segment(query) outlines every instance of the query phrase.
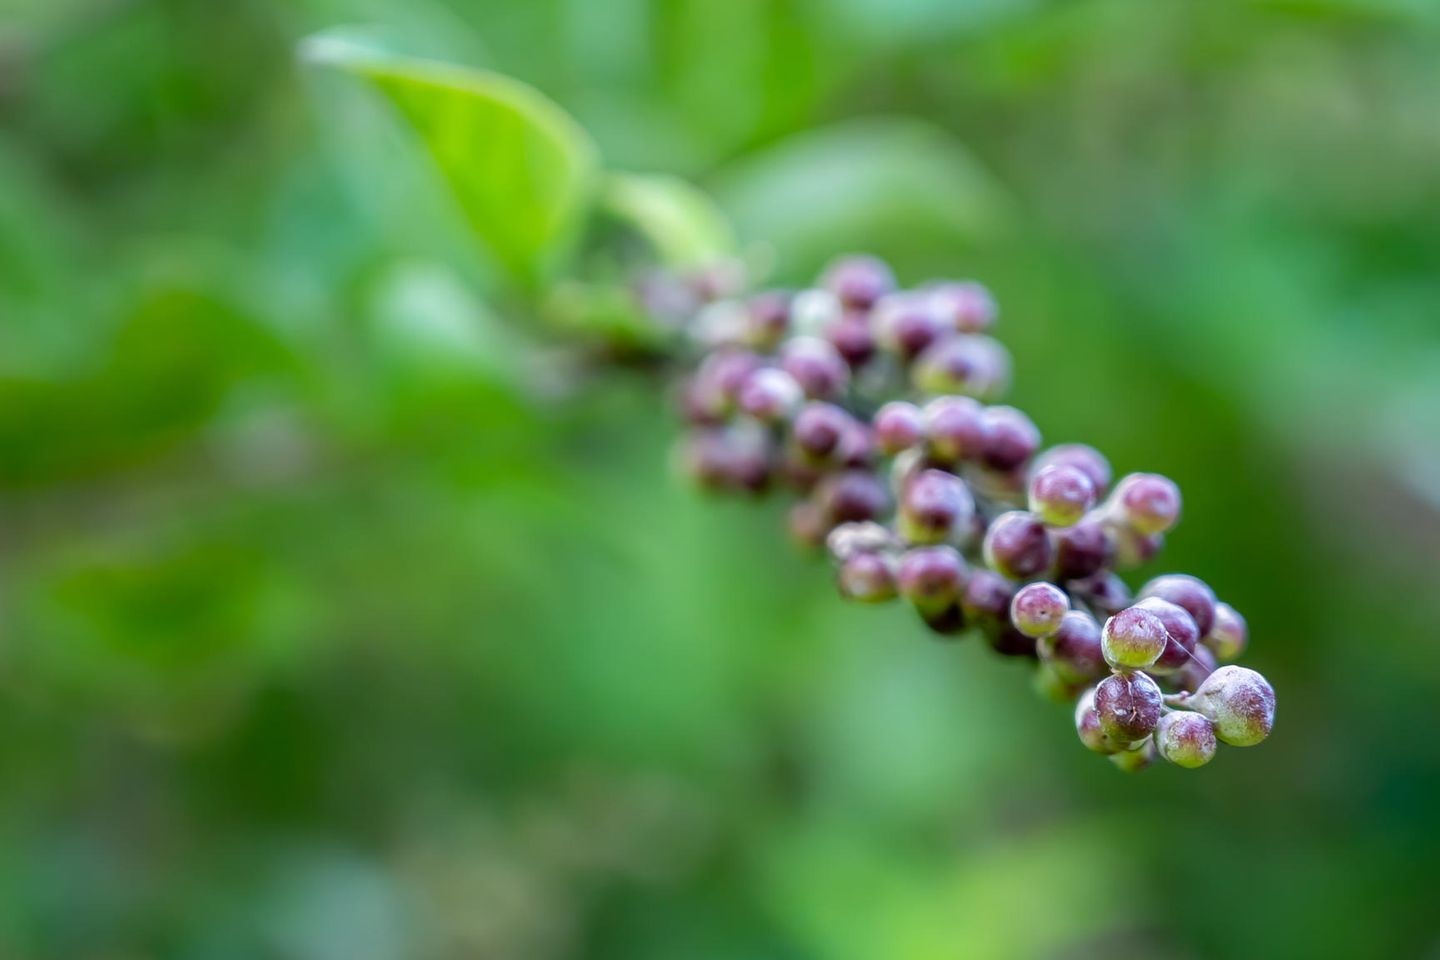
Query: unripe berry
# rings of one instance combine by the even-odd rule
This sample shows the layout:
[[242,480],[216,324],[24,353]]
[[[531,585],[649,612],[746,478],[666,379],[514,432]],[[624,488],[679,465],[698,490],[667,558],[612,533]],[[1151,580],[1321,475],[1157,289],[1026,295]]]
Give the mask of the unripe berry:
[[841,563],[837,573],[837,583],[842,596],[862,602],[875,603],[887,601],[895,597],[894,562],[889,555],[877,552],[859,552],[851,555]]
[[1014,585],[1001,576],[988,569],[978,568],[971,570],[961,595],[960,606],[968,622],[976,626],[996,626],[1007,617],[1010,603],[1014,593]]
[[1032,475],[1029,485],[1028,496],[1029,509],[1051,526],[1066,527],[1076,524],[1095,503],[1096,493],[1094,485],[1088,476],[1076,467],[1057,464],[1045,467]]
[[1134,473],[1122,478],[1117,485],[1111,499],[1116,519],[1142,534],[1161,534],[1172,528],[1180,517],[1181,497],[1178,487],[1169,479],[1158,474]]
[[1069,598],[1065,592],[1053,584],[1042,582],[1035,582],[1020,588],[1012,599],[1010,611],[1011,623],[1025,636],[1033,638],[1047,637],[1056,631],[1069,610]]
[[988,338],[953,334],[935,340],[916,357],[912,377],[914,388],[923,392],[939,394],[958,394],[976,397],[990,397],[1001,393],[1008,382],[1010,365],[1008,353],[996,342]]
[[852,424],[852,418],[845,410],[833,404],[820,402],[809,402],[802,407],[793,421],[791,435],[795,444],[806,456],[815,461],[824,461],[834,453],[846,431]]
[[901,497],[899,522],[902,535],[913,543],[936,543],[944,541],[954,530],[968,524],[974,505],[970,492],[962,480],[942,470],[925,469],[907,482]]
[[986,533],[983,545],[983,552],[986,563],[999,573],[1007,577],[1021,580],[1041,574],[1049,567],[1052,555],[1050,543],[1043,524],[1033,515],[1023,511],[1009,511],[994,519]]
[[1137,607],[1130,607],[1109,618],[1102,629],[1101,639],[1102,651],[1107,663],[1120,670],[1135,670],[1147,667],[1154,663],[1164,650],[1168,641],[1168,635],[1161,620],[1152,613]]
[[979,402],[970,397],[944,396],[930,401],[923,409],[924,431],[929,443],[930,453],[939,460],[950,463],[973,459],[981,455],[985,447],[984,411]]
[[780,368],[790,374],[808,397],[815,399],[830,399],[842,394],[849,384],[849,368],[840,352],[828,341],[814,336],[798,336],[787,341],[780,351]]
[[1117,744],[1108,737],[1101,726],[1098,714],[1095,708],[1095,689],[1089,689],[1082,693],[1076,703],[1074,718],[1077,734],[1082,743],[1089,749],[1099,754],[1113,754],[1123,749],[1123,745]]
[[925,288],[925,293],[931,298],[936,310],[949,324],[953,329],[961,333],[980,333],[992,327],[998,312],[996,304],[988,289],[978,283],[970,281],[953,281],[933,284]]
[[821,286],[835,294],[846,307],[868,309],[882,296],[895,289],[895,278],[888,265],[876,257],[865,255],[848,255],[835,259],[822,274]]
[[1164,650],[1149,669],[1156,674],[1172,674],[1183,668],[1190,660],[1199,638],[1199,632],[1194,620],[1187,611],[1177,605],[1156,597],[1143,598],[1135,604],[1135,609],[1142,609],[1155,615],[1164,625],[1168,639]]
[[875,520],[884,514],[889,504],[888,493],[883,482],[868,471],[858,470],[847,470],[824,477],[816,488],[815,497],[828,521],[833,524]]
[[747,378],[739,393],[738,401],[741,411],[764,423],[776,423],[788,420],[799,410],[804,398],[803,390],[791,375],[782,370],[771,368],[764,368],[755,371]]
[[1111,543],[1101,523],[1096,519],[1086,518],[1072,526],[1050,531],[1054,555],[1053,565],[1056,579],[1063,581],[1075,580],[1087,578],[1101,571],[1111,559]]
[[1096,687],[1094,701],[1101,728],[1112,741],[1121,744],[1135,743],[1149,736],[1154,730],[1163,711],[1163,698],[1159,686],[1146,674],[1139,671],[1114,674],[1106,678]]
[[1245,648],[1248,636],[1248,629],[1245,619],[1227,603],[1217,602],[1214,606],[1214,621],[1209,632],[1205,635],[1203,642],[1212,651],[1218,660],[1231,660],[1238,656]]
[[1042,660],[1050,665],[1061,678],[1073,683],[1093,682],[1109,671],[1101,648],[1101,628],[1094,618],[1085,612],[1072,610],[1064,615],[1057,629],[1052,635],[1041,638],[1036,646]]
[[1154,739],[1159,755],[1168,761],[1184,768],[1195,768],[1205,765],[1213,758],[1217,750],[1217,744],[1214,726],[1210,720],[1201,714],[1191,711],[1174,711],[1161,716],[1154,734]]
[[981,460],[988,466],[1001,471],[1012,470],[1022,465],[1034,454],[1040,443],[1040,433],[1028,416],[1016,408],[1005,406],[994,406],[985,409],[982,422],[986,433]]
[[1222,741],[1233,746],[1248,746],[1260,743],[1268,736],[1273,727],[1275,708],[1275,693],[1267,680],[1256,671],[1234,665],[1225,665],[1214,671],[1198,688],[1187,704],[1214,721],[1216,736]]
[[899,558],[897,573],[897,585],[900,594],[911,601],[923,613],[935,613],[955,605],[966,575],[966,565],[959,551],[947,544],[909,549]]
[[881,524],[873,522],[847,522],[834,527],[826,538],[826,548],[832,559],[838,563],[842,563],[856,553],[890,551],[898,548],[899,544],[892,533]]
[[1152,765],[1156,758],[1157,751],[1152,741],[1148,739],[1130,749],[1113,754],[1109,758],[1110,762],[1123,772],[1130,773],[1138,772]]
[[1206,636],[1214,628],[1216,599],[1213,590],[1200,579],[1185,574],[1170,574],[1154,578],[1144,585],[1139,594],[1141,598],[1158,597],[1184,608],[1194,619],[1201,636]]
[[1076,443],[1067,443],[1051,447],[1041,453],[1036,457],[1033,468],[1036,473],[1049,466],[1069,466],[1081,470],[1091,481],[1098,497],[1108,489],[1112,475],[1110,463],[1099,451],[1088,445]]
[[925,434],[924,417],[919,407],[905,401],[892,401],[882,406],[875,414],[872,421],[876,444],[883,454],[893,455],[916,446],[924,440]]
[[1097,615],[1104,617],[1113,616],[1131,605],[1131,593],[1124,581],[1114,574],[1103,572],[1091,577],[1071,582],[1068,586],[1074,594],[1083,599]]

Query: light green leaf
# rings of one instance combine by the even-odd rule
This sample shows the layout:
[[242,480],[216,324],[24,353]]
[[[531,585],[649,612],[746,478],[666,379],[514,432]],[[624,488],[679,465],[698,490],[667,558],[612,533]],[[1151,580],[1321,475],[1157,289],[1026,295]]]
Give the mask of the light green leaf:
[[307,61],[329,65],[366,79],[396,106],[435,162],[476,236],[515,282],[531,291],[539,287],[568,250],[591,198],[599,165],[598,151],[587,133],[561,108],[532,87],[508,77],[446,63],[381,53],[335,33],[312,36],[301,48]]
[[644,236],[667,265],[677,268],[697,267],[736,255],[736,245],[733,229],[724,214],[706,193],[686,181],[672,176],[623,174],[608,176],[603,194],[603,204],[608,212],[627,223]]

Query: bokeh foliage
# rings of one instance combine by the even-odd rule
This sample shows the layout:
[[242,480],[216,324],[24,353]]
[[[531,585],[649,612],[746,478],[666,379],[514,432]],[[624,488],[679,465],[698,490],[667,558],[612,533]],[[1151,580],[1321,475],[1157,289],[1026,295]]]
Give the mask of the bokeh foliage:
[[[1092,0],[452,0],[5,0],[0,9],[0,681],[0,957],[36,958],[839,958],[1420,956],[1437,948],[1440,646],[1440,227],[1440,17],[1421,0],[1275,0],[1243,4]],[[1196,774],[1169,768],[1126,779],[1077,748],[1065,711],[1032,698],[1024,672],[969,645],[934,645],[899,609],[859,610],[835,602],[823,568],[784,549],[778,509],[704,501],[666,471],[671,426],[658,382],[641,372],[590,375],[533,324],[532,261],[498,261],[388,103],[294,56],[303,36],[358,21],[396,48],[520,77],[578,118],[606,169],[679,175],[705,187],[779,282],[802,282],[833,252],[867,248],[892,259],[904,280],[973,274],[995,287],[1018,368],[1016,397],[1053,440],[1089,439],[1124,469],[1158,469],[1181,482],[1188,511],[1162,562],[1203,576],[1250,618],[1255,662],[1280,692],[1277,734]]]

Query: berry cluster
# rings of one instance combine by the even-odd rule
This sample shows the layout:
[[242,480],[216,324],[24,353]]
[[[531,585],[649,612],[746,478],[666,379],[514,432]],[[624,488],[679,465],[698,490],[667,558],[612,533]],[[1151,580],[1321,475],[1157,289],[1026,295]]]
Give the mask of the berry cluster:
[[790,534],[803,545],[829,550],[842,596],[869,604],[903,597],[937,635],[978,632],[998,654],[1036,660],[1036,687],[1055,700],[1076,701],[1075,722],[1081,743],[1126,770],[1141,769],[1158,756],[1185,768],[1207,764],[1221,743],[1245,747],[1263,741],[1273,725],[1275,693],[1260,673],[1236,665],[1217,666],[1241,653],[1248,637],[1244,619],[1194,576],[1175,574],[1153,578],[1134,596],[1118,573],[1151,560],[1180,516],[1181,494],[1172,480],[1137,472],[1114,481],[1107,459],[1089,445],[1065,444],[1041,450],[1041,433],[1023,411],[994,403],[1008,385],[1011,358],[989,333],[998,312],[989,291],[974,282],[944,282],[902,291],[883,261],[854,255],[833,262],[813,289],[716,300],[699,311],[689,332],[703,355],[679,393],[689,430],[681,452],[684,468],[706,489],[755,493],[786,487],[800,495],[789,515]]

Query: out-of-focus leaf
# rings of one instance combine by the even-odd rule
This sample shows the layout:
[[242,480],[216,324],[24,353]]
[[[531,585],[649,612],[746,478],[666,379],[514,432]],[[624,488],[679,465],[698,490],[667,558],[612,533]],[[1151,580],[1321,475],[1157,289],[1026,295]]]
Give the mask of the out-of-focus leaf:
[[550,274],[569,246],[593,190],[599,156],[589,136],[567,113],[532,87],[508,77],[445,63],[380,53],[333,33],[307,39],[301,50],[307,60],[336,67],[369,81],[397,107],[435,162],[477,237],[516,283],[533,291]]
[[923,122],[898,117],[861,120],[793,137],[732,167],[714,185],[721,204],[732,216],[742,239],[773,243],[784,267],[811,267],[845,248],[866,249],[889,255],[910,250],[916,244],[972,244],[998,230],[1007,218],[1010,204],[998,185],[951,134]]
[[647,239],[667,265],[678,268],[695,267],[735,254],[734,231],[726,216],[708,195],[688,182],[677,177],[658,175],[613,174],[607,180],[602,199],[606,210],[634,228]]

